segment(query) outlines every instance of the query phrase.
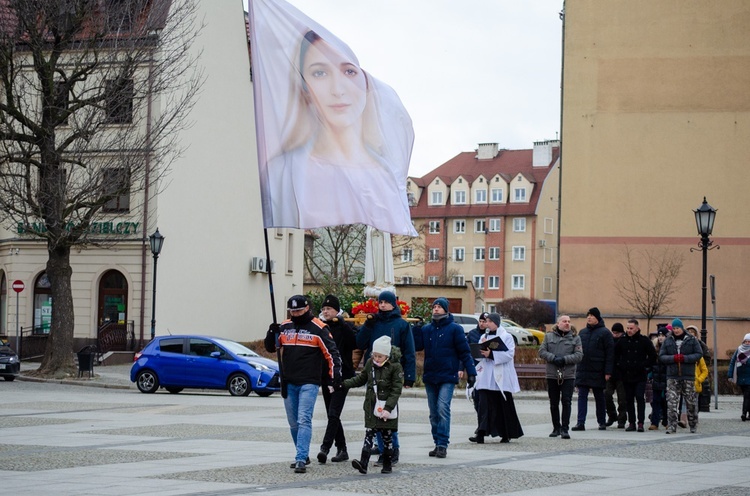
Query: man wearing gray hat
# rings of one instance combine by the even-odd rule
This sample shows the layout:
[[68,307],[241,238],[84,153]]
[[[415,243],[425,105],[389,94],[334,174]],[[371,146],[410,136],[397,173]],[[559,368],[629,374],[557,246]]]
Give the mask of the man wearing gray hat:
[[295,462],[290,465],[296,473],[305,473],[309,458],[309,450],[312,437],[312,419],[319,388],[321,384],[321,370],[328,369],[325,387],[330,386],[340,390],[342,386],[341,363],[340,356],[327,325],[312,314],[306,297],[302,295],[294,295],[288,301],[287,308],[291,317],[280,324],[274,322],[269,327],[264,343],[266,350],[272,352],[282,349],[280,368],[283,372],[282,383],[282,395],[292,438],[296,449]]

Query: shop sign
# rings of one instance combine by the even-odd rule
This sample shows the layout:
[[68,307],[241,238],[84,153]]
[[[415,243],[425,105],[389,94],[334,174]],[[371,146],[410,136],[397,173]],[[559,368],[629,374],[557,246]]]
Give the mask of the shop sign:
[[[139,234],[140,222],[118,222],[113,221],[109,222],[92,222],[87,231],[89,234],[118,236],[123,235],[134,235]],[[19,222],[17,225],[17,234],[35,233],[40,234],[48,231],[44,222],[26,224]],[[71,230],[75,227],[75,223],[68,223],[66,227],[67,232]]]

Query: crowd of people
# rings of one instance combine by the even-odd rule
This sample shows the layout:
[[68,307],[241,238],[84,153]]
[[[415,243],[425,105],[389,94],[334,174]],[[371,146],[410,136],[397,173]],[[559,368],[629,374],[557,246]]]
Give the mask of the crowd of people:
[[[458,381],[466,379],[468,397],[474,402],[478,426],[468,441],[482,445],[487,437],[499,437],[502,444],[524,435],[512,396],[521,390],[514,365],[515,341],[502,325],[498,313],[481,313],[478,326],[467,334],[451,315],[447,298],[437,298],[432,304],[431,322],[412,325],[403,318],[394,292],[382,291],[378,298],[378,313],[370,314],[358,329],[346,317],[336,296],[327,295],[316,318],[306,297],[298,294],[287,301],[288,320],[270,325],[264,344],[268,352],[278,352],[282,390],[290,431],[296,452],[291,468],[297,473],[305,473],[309,458],[315,400],[321,386],[328,420],[316,461],[325,465],[332,448],[336,451],[330,462],[349,461],[347,441],[340,417],[350,388],[366,386],[363,403],[365,435],[359,457],[350,461],[353,468],[366,475],[372,455],[379,456],[373,465],[388,474],[399,460],[398,401],[403,389],[413,387],[416,380],[416,352],[424,351],[423,382],[426,394],[434,448],[427,453],[428,457],[446,458],[450,441],[451,403]],[[675,318],[670,325],[660,326],[652,337],[643,334],[636,318],[607,327],[598,308],[594,307],[587,312],[586,326],[578,332],[567,315],[560,315],[556,324],[546,333],[537,354],[546,364],[545,374],[553,429],[549,437],[571,438],[570,431],[585,431],[589,392],[594,396],[596,426],[601,431],[617,423],[617,428],[643,433],[646,428],[646,403],[651,405],[648,430],[658,430],[662,425],[668,434],[676,433],[678,426],[697,433],[698,421],[697,395],[708,375],[709,350],[697,337],[697,329]],[[730,361],[729,377],[743,392],[742,422],[750,419],[750,334],[746,335]],[[574,391],[578,391],[576,424],[570,426]]]

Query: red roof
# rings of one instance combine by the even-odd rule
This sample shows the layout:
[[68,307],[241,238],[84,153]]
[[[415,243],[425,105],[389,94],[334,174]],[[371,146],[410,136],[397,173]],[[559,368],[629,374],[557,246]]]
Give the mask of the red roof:
[[559,155],[559,147],[553,147],[552,160],[546,167],[532,167],[533,150],[502,150],[492,159],[477,159],[477,152],[462,152],[427,174],[419,178],[409,177],[411,181],[424,190],[438,178],[449,186],[460,176],[471,184],[482,175],[488,182],[499,173],[506,181],[516,177],[519,172],[535,186],[527,203],[479,204],[451,205],[452,198],[449,194],[445,206],[427,206],[428,195],[423,191],[417,205],[411,208],[411,218],[472,217],[514,215],[534,215],[542,184]]

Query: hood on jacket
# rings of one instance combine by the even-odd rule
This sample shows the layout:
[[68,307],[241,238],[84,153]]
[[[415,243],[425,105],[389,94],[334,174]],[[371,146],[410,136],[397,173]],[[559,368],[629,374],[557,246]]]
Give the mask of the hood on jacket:
[[[569,331],[572,336],[576,336],[578,334],[577,330],[575,326],[571,324],[570,329],[570,331]],[[560,335],[562,335],[562,334],[559,330],[557,324],[553,324],[552,331]]]

